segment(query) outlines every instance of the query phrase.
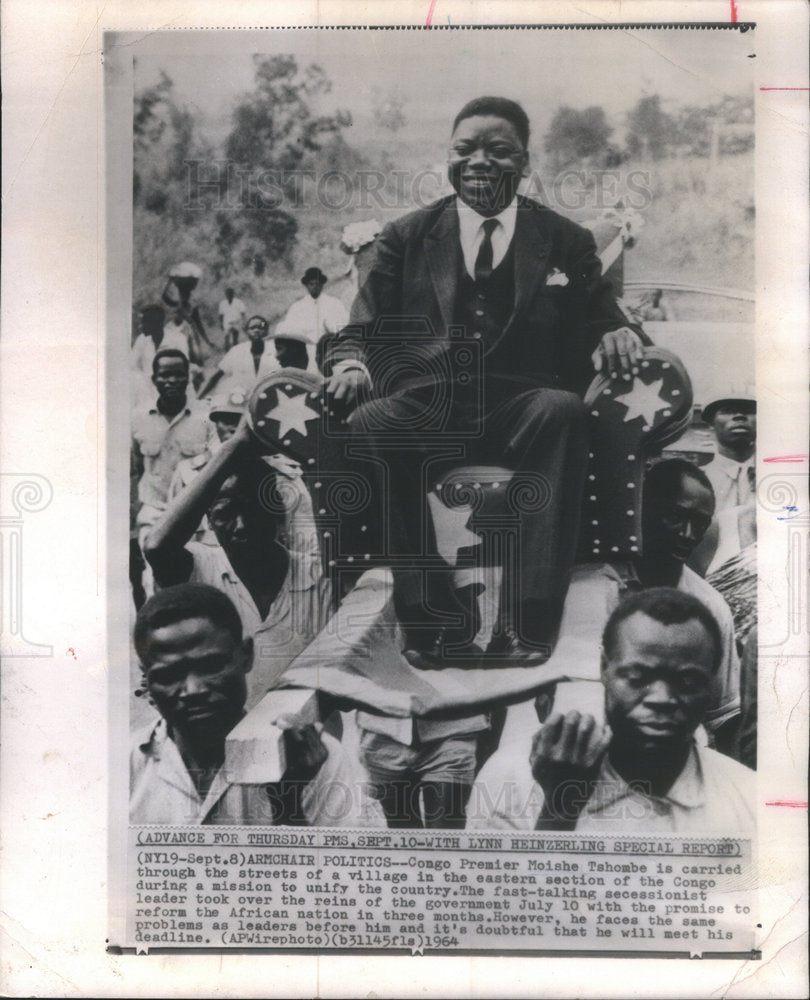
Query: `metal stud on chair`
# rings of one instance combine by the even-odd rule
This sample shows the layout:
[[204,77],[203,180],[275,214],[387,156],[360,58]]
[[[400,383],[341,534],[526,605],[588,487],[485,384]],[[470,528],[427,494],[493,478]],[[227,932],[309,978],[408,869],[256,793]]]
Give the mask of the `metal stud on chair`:
[[626,558],[639,552],[638,540],[641,536],[641,507],[644,461],[683,433],[691,418],[692,388],[688,373],[676,355],[659,348],[645,348],[645,356],[632,383],[624,389],[606,374],[601,374],[592,382],[584,401],[591,415],[591,449],[587,472],[588,488],[585,499],[579,561],[593,561],[608,553],[612,559]]

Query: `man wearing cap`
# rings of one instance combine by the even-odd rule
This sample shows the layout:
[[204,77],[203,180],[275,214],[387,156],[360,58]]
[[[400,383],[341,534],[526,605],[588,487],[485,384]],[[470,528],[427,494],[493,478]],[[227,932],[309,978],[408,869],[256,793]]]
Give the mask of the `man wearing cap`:
[[[735,641],[735,627],[729,605],[715,588],[685,564],[709,528],[715,506],[710,483],[700,468],[685,459],[673,458],[655,464],[644,478],[642,553],[627,562],[591,563],[575,566],[566,598],[557,644],[546,668],[555,676],[572,678],[542,693],[542,705],[564,712],[567,706],[600,718],[600,706],[593,704],[599,677],[600,638],[609,616],[622,601],[634,595],[659,588],[672,588],[699,600],[715,621],[721,646],[709,699],[702,722],[715,748],[734,755],[732,742],[740,711],[740,663]],[[528,702],[510,709],[503,743],[477,777],[478,791],[513,780],[522,755],[514,750],[529,740],[535,721]]]
[[[255,648],[254,666],[248,678],[247,709],[252,708],[324,626],[331,615],[331,593],[328,581],[321,575],[319,550],[311,542],[312,509],[297,463],[280,455],[265,456],[244,419],[174,500],[144,540],[144,554],[153,571],[158,588],[185,582],[211,584],[229,595],[242,620],[245,634],[253,637]],[[201,544],[192,538],[205,514],[218,544]]]
[[339,299],[323,293],[323,288],[328,279],[319,268],[313,266],[306,270],[301,280],[307,291],[306,295],[292,304],[287,313],[277,326],[275,336],[305,342],[308,348],[309,362],[309,370],[316,371],[315,360],[316,348],[321,339],[328,334],[334,334],[345,327],[349,320],[348,310]]
[[754,457],[756,438],[756,400],[747,396],[720,398],[712,401],[703,409],[702,418],[712,429],[716,438],[717,449],[713,458],[703,469],[711,482],[715,493],[717,512],[743,504],[755,494],[754,473]]
[[259,379],[280,368],[274,349],[267,339],[269,328],[268,322],[263,316],[255,315],[248,320],[247,327],[248,342],[234,345],[220,360],[218,368],[200,391],[200,398],[205,398],[225,379],[221,390],[227,391],[238,388],[248,392]]
[[[749,593],[754,590],[756,526],[754,457],[756,437],[756,402],[752,397],[744,395],[730,396],[712,400],[703,410],[702,419],[712,428],[716,441],[716,451],[709,463],[702,467],[712,485],[716,499],[715,515],[711,527],[688,563],[695,571],[704,576],[721,571],[725,592],[729,595],[747,580]],[[733,559],[736,565],[730,576],[722,567],[731,567]],[[740,564],[741,555],[745,550],[748,554],[743,561],[747,565]]]

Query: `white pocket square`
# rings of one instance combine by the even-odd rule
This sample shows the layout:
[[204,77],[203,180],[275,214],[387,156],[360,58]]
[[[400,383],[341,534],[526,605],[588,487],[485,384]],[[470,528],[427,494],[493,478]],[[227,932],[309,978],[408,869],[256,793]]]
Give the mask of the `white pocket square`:
[[553,268],[546,281],[546,286],[558,286],[565,287],[569,282],[568,276],[557,268]]

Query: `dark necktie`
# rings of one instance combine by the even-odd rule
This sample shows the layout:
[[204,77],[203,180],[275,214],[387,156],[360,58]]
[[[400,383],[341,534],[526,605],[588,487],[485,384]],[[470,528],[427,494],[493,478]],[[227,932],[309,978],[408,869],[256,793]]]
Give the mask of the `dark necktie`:
[[262,356],[264,352],[265,345],[263,341],[258,347],[258,353],[255,346],[251,344],[251,350],[255,374],[258,374]]
[[498,224],[497,219],[487,219],[482,223],[483,238],[479,248],[474,267],[474,281],[479,282],[487,281],[491,276],[493,269],[493,256],[492,235]]

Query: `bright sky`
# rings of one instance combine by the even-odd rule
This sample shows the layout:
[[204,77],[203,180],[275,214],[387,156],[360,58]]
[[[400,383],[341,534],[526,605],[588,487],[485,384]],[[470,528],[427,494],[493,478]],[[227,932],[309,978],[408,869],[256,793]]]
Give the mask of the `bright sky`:
[[424,138],[426,127],[448,128],[455,113],[469,98],[488,93],[516,98],[527,108],[536,138],[542,135],[560,104],[581,108],[595,104],[603,106],[612,123],[620,128],[626,113],[642,95],[660,93],[665,108],[683,104],[708,105],[726,94],[752,94],[752,68],[757,33],[713,29],[555,30],[364,31],[322,30],[242,32],[180,32],[151,34],[131,47],[136,57],[136,87],[153,83],[163,68],[174,81],[176,96],[218,131],[225,129],[227,117],[237,95],[253,88],[252,54],[296,54],[300,66],[317,61],[334,84],[327,104],[349,110],[359,126],[369,118],[373,88],[392,91],[404,100],[408,123],[398,137]]

